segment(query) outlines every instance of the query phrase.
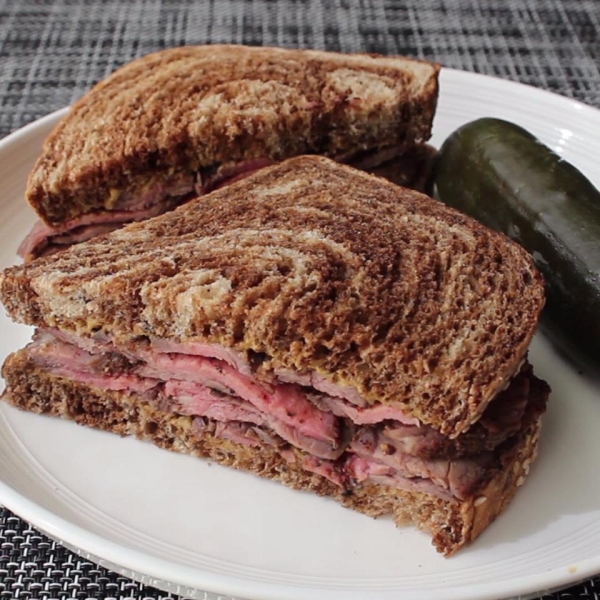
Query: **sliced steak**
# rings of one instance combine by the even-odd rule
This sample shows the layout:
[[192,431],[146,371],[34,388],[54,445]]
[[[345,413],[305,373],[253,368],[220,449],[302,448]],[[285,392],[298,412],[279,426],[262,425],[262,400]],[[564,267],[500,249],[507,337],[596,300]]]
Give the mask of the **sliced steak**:
[[525,425],[531,423],[545,411],[545,401],[539,401],[544,395],[547,385],[533,375],[531,365],[526,363],[518,375],[514,377],[508,388],[499,394],[489,405],[478,422],[466,432],[454,439],[447,438],[436,430],[426,425],[418,426],[405,425],[397,421],[371,427],[363,427],[357,431],[356,441],[366,447],[385,446],[399,452],[425,458],[435,458],[455,459],[471,455],[492,451]]

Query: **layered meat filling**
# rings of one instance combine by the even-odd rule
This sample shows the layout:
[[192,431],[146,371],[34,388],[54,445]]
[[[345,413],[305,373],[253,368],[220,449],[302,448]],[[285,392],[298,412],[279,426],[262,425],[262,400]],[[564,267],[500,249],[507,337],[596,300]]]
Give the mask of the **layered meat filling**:
[[255,448],[269,447],[289,462],[323,476],[348,491],[364,482],[380,483],[407,490],[432,493],[442,498],[464,499],[472,495],[498,463],[502,446],[543,412],[545,405],[544,384],[535,378],[527,364],[510,384],[490,405],[479,422],[459,438],[452,440],[404,413],[400,404],[368,404],[354,389],[337,385],[316,373],[272,372],[268,379],[263,375],[262,362],[214,344],[178,344],[162,340],[145,341],[133,352],[116,347],[110,341],[83,339],[53,331],[38,331],[28,349],[29,358],[38,366],[56,375],[104,390],[116,390],[136,395],[165,412],[193,417],[193,431],[199,436],[210,435]]
[[[132,191],[112,190],[105,204],[105,210],[80,216],[55,226],[38,221],[19,247],[18,254],[26,260],[52,254],[73,245],[120,228],[128,223],[145,220],[166,212],[195,197],[200,196],[239,180],[267,166],[274,164],[273,160],[266,158],[258,158],[235,164],[203,169],[193,173],[184,173],[166,178],[146,181],[140,188]],[[408,152],[404,148],[394,146],[336,157],[337,161],[349,164],[367,172],[382,176],[398,184],[425,190],[428,184],[434,150],[423,144]]]

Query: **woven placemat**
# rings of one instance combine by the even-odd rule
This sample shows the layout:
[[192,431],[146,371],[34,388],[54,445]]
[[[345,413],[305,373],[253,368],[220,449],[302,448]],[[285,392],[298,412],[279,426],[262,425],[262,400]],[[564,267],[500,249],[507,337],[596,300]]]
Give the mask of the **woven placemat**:
[[[75,100],[99,80],[135,57],[170,46],[205,43],[238,43],[402,54],[438,61],[443,65],[520,81],[600,107],[600,6],[598,0],[494,0],[397,1],[389,0],[234,0],[194,1],[190,0],[102,1],[22,1],[0,0],[0,137]],[[101,568],[54,543],[7,510],[0,508],[0,599],[175,598]],[[600,578],[544,598],[600,600]],[[207,595],[205,600],[216,600],[219,596]]]

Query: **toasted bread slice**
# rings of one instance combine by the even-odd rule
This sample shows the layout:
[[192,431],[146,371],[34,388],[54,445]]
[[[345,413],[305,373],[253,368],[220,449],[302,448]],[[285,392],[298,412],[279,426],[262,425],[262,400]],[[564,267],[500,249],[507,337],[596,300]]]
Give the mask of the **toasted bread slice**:
[[77,246],[57,255],[5,270],[0,283],[0,297],[13,319],[41,327],[59,329],[79,336],[109,338],[124,347],[155,339],[219,344],[246,356],[250,363],[260,356],[262,377],[277,372],[316,373],[330,382],[356,390],[368,404],[400,404],[404,412],[450,437],[456,437],[478,420],[488,404],[519,369],[533,335],[544,303],[543,281],[527,252],[506,237],[425,196],[321,157],[299,157],[274,166],[167,214]]
[[[290,487],[331,497],[345,506],[374,517],[391,515],[398,526],[412,524],[429,533],[437,549],[448,556],[474,540],[507,506],[519,487],[524,483],[537,453],[540,425],[539,415],[535,420],[524,423],[523,428],[497,449],[495,459],[486,476],[472,495],[464,500],[440,498],[428,493],[407,491],[386,485],[366,482],[349,491],[336,485],[320,474],[306,470],[300,462],[287,459],[274,447],[253,447],[220,437],[209,427],[200,430],[194,426],[194,418],[163,411],[146,398],[121,391],[107,391],[59,377],[34,365],[24,349],[10,356],[2,369],[9,389],[3,398],[24,410],[71,419],[82,425],[125,435],[132,435],[167,449],[213,460],[218,463],[253,473],[265,478],[278,481]],[[534,403],[545,404],[548,393],[547,386],[534,378],[532,392]]]
[[152,186],[169,185],[203,169],[257,159],[281,160],[299,154],[317,153],[334,157],[386,146],[408,147],[429,138],[437,100],[439,66],[405,58],[331,53],[319,51],[216,45],[174,48],[141,58],[121,68],[80,100],[46,140],[42,154],[30,176],[27,192],[29,202],[48,225],[57,225],[87,213],[113,210],[124,193],[138,194]]

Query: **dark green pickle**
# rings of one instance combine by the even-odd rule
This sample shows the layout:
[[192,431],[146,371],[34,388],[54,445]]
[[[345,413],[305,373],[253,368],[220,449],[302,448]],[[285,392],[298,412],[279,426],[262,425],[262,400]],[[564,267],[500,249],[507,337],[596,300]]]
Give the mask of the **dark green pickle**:
[[583,174],[521,127],[499,119],[483,118],[467,124],[456,131],[445,141],[438,155],[435,173],[437,192],[441,200],[514,239],[530,252],[546,281],[547,300],[542,321],[543,330],[569,358],[600,373],[600,193]]

